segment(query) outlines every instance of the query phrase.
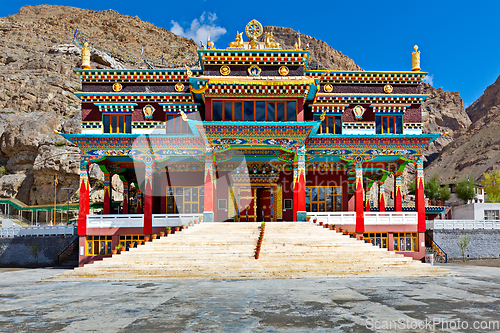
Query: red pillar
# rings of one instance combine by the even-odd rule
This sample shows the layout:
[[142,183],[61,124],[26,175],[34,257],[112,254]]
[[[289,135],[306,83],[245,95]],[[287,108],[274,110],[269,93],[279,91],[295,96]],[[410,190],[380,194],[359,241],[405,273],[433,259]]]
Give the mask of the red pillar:
[[204,205],[204,209],[203,218],[204,222],[214,222],[214,217],[215,219],[214,212],[214,188],[216,180],[215,175],[215,168],[213,159],[211,154],[207,154],[205,157],[205,173],[204,178],[205,182]]
[[142,214],[142,194],[139,188],[137,188],[137,199],[136,214]]
[[424,177],[423,164],[423,160],[421,157],[417,162],[417,172],[415,188],[415,206],[418,218],[418,232],[426,232],[425,204],[424,189]]
[[380,182],[379,185],[379,212],[385,212],[385,186],[384,182]]
[[145,167],[144,204],[144,223],[143,234],[146,235],[152,234],[152,224],[153,202],[153,172],[152,165],[146,165]]
[[166,188],[168,183],[167,180],[166,170],[164,170],[164,172],[160,174],[160,183],[161,189],[160,194],[161,192],[160,212],[162,214],[166,214],[167,210],[166,205]]
[[364,213],[363,200],[364,196],[363,191],[363,177],[362,173],[363,171],[361,163],[356,163],[355,170],[355,197],[356,219],[356,233],[364,233]]
[[294,161],[293,166],[294,167],[293,172],[293,180],[292,184],[293,196],[293,214],[292,221],[297,221],[298,203],[298,161]]
[[[370,202],[371,202],[369,197],[367,197],[365,203],[365,210],[366,212],[370,212],[371,210],[371,206]],[[369,190],[367,190],[367,193],[369,193]]]
[[125,214],[129,214],[129,184],[127,181],[123,181],[123,204],[122,213]]
[[86,218],[89,213],[89,190],[88,167],[88,162],[80,162],[80,179],[79,184],[80,182],[79,193],[79,207],[78,230],[78,235],[87,235],[86,224]]
[[298,160],[297,169],[298,173],[297,190],[297,215],[296,217],[297,221],[306,221],[306,183],[305,176],[306,172],[305,163],[305,154],[298,154]]
[[111,174],[109,173],[104,173],[104,199],[103,210],[103,214],[110,214],[111,212]]
[[402,212],[402,200],[401,183],[402,185],[401,175],[398,175],[394,174],[394,211],[397,212]]

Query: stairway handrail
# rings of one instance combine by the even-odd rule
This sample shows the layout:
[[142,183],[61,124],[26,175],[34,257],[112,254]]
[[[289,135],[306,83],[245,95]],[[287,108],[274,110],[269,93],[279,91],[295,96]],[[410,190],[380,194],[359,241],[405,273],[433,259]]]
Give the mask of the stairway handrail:
[[431,245],[431,246],[444,261],[446,264],[447,262],[447,254],[433,239],[428,233],[426,230],[425,235],[426,241],[428,241]]
[[61,252],[57,255],[57,262],[58,266],[60,266],[63,260],[64,261],[74,249],[76,244],[79,240],[79,237],[75,237],[75,239]]

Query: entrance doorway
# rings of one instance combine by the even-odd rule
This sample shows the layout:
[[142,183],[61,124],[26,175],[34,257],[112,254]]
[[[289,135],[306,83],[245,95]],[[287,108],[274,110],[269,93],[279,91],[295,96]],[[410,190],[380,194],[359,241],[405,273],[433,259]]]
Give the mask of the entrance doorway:
[[276,186],[258,186],[260,185],[244,186],[236,186],[236,203],[239,213],[234,217],[234,221],[249,222],[257,222],[266,221],[264,222],[276,221]]

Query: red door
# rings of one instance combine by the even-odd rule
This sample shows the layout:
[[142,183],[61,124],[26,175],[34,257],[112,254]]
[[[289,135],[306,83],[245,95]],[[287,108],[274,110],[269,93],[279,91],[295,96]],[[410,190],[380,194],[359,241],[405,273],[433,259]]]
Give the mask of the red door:
[[249,187],[241,187],[239,194],[239,203],[238,205],[240,217],[240,222],[257,222],[256,209],[256,200],[255,202],[256,194],[256,189]]
[[257,212],[258,220],[259,222],[263,221],[267,222],[271,221],[271,188],[267,187],[268,188],[257,188],[257,198],[258,202],[257,207]]

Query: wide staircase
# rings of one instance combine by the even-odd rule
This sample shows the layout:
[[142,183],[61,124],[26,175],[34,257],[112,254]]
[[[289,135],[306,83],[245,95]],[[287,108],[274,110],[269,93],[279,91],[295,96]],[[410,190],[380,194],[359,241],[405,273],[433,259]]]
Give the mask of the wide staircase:
[[254,251],[260,230],[260,223],[206,223],[190,227],[184,231],[158,239],[118,255],[54,276],[52,280],[76,280],[87,279],[110,280],[142,280],[211,279],[263,279],[288,278],[380,277],[439,276],[452,275],[449,270],[431,266],[377,247],[310,223],[277,222],[266,224],[262,247],[259,260],[254,258]]

